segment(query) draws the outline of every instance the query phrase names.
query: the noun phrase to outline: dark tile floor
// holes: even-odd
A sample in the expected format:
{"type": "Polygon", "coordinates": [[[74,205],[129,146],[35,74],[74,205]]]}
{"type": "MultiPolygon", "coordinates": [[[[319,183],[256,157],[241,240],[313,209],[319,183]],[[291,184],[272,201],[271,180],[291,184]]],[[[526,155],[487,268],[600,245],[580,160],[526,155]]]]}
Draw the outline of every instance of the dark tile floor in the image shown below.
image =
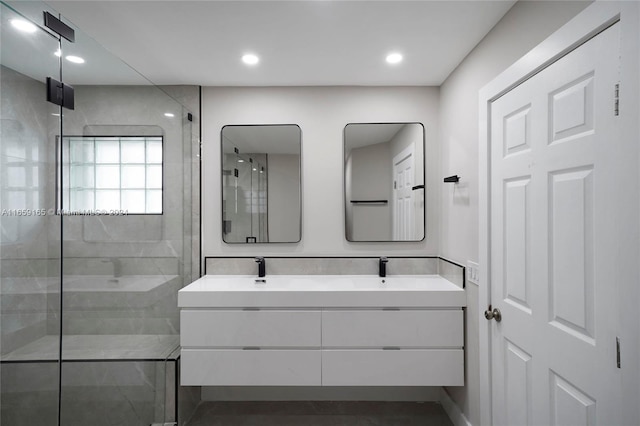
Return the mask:
{"type": "Polygon", "coordinates": [[[420,403],[412,402],[331,402],[319,401],[297,402],[202,402],[186,426],[453,426],[440,404],[431,402],[420,403]]]}

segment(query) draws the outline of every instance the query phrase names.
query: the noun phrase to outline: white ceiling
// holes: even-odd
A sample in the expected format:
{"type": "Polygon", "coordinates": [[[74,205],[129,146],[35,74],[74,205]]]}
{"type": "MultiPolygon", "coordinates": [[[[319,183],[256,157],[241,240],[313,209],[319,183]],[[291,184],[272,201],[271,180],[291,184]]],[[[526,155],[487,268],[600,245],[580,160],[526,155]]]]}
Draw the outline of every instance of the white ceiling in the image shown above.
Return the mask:
{"type": "MultiPolygon", "coordinates": [[[[25,17],[37,23],[42,20],[42,5],[37,2],[26,2],[19,5],[20,14],[3,7],[0,16],[1,64],[43,83],[48,76],[59,79],[60,59],[54,55],[58,48],[58,40],[45,31],[38,31],[34,33],[26,33],[15,30],[9,22],[14,19],[25,17]]],[[[124,63],[118,60],[106,51],[94,40],[79,33],[75,44],[64,41],[63,45],[64,55],[78,55],[84,57],[88,62],[80,65],[64,61],[64,82],[72,85],[85,84],[141,85],[149,85],[148,81],[124,63]]]]}
{"type": "MultiPolygon", "coordinates": [[[[462,60],[511,7],[515,1],[189,1],[61,1],[51,0],[49,4],[112,53],[123,60],[156,84],[191,84],[211,86],[381,85],[440,85],[462,60]],[[255,67],[245,66],[239,58],[246,52],[257,53],[262,61],[255,67]],[[384,59],[391,50],[404,54],[404,62],[390,67],[384,59]]],[[[86,74],[96,76],[106,69],[103,65],[92,72],[91,52],[87,52],[86,74]]]]}

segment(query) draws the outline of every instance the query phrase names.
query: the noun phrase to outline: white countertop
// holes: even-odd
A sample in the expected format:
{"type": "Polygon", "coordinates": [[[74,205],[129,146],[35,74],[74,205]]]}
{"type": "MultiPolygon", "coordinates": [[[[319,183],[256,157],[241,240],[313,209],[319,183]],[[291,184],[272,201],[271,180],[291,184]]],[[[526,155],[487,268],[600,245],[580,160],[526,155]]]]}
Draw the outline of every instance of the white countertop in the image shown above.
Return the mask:
{"type": "Polygon", "coordinates": [[[410,307],[428,308],[461,307],[466,306],[465,290],[438,275],[398,275],[381,278],[375,275],[273,275],[265,277],[266,283],[256,283],[257,275],[206,275],[180,290],[178,296],[178,306],[184,308],[233,308],[256,307],[305,308],[320,307],[410,307]]]}

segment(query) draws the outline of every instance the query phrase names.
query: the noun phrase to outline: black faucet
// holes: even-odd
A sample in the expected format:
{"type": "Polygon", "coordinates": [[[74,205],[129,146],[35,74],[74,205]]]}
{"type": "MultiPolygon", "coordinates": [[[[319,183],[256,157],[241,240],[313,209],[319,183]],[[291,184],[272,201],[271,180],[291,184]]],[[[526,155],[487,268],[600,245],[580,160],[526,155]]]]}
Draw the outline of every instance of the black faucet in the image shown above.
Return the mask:
{"type": "Polygon", "coordinates": [[[265,277],[266,271],[266,266],[264,257],[257,256],[259,257],[255,257],[255,260],[258,264],[258,277],[260,278],[265,277]]]}
{"type": "Polygon", "coordinates": [[[379,258],[379,277],[386,277],[386,263],[388,263],[388,261],[387,257],[383,257],[385,256],[379,258]]]}

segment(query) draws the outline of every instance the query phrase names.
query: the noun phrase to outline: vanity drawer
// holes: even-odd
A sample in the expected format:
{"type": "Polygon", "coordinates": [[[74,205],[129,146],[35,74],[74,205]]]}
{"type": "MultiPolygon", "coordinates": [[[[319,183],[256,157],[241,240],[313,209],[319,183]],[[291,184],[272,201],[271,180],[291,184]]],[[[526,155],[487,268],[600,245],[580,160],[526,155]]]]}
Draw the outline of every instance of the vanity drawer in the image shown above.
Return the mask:
{"type": "Polygon", "coordinates": [[[322,386],[464,386],[464,357],[462,349],[427,349],[421,350],[407,349],[403,350],[322,350],[322,386]]]}
{"type": "Polygon", "coordinates": [[[321,350],[218,350],[196,349],[181,349],[181,384],[185,386],[321,386],[321,350]]]}
{"type": "Polygon", "coordinates": [[[464,343],[463,332],[463,312],[460,308],[456,310],[330,310],[322,312],[322,341],[324,347],[373,347],[380,348],[389,346],[398,347],[462,347],[464,343]]]}
{"type": "Polygon", "coordinates": [[[249,346],[260,347],[321,347],[321,311],[234,310],[181,310],[181,347],[245,347],[249,346]]]}

